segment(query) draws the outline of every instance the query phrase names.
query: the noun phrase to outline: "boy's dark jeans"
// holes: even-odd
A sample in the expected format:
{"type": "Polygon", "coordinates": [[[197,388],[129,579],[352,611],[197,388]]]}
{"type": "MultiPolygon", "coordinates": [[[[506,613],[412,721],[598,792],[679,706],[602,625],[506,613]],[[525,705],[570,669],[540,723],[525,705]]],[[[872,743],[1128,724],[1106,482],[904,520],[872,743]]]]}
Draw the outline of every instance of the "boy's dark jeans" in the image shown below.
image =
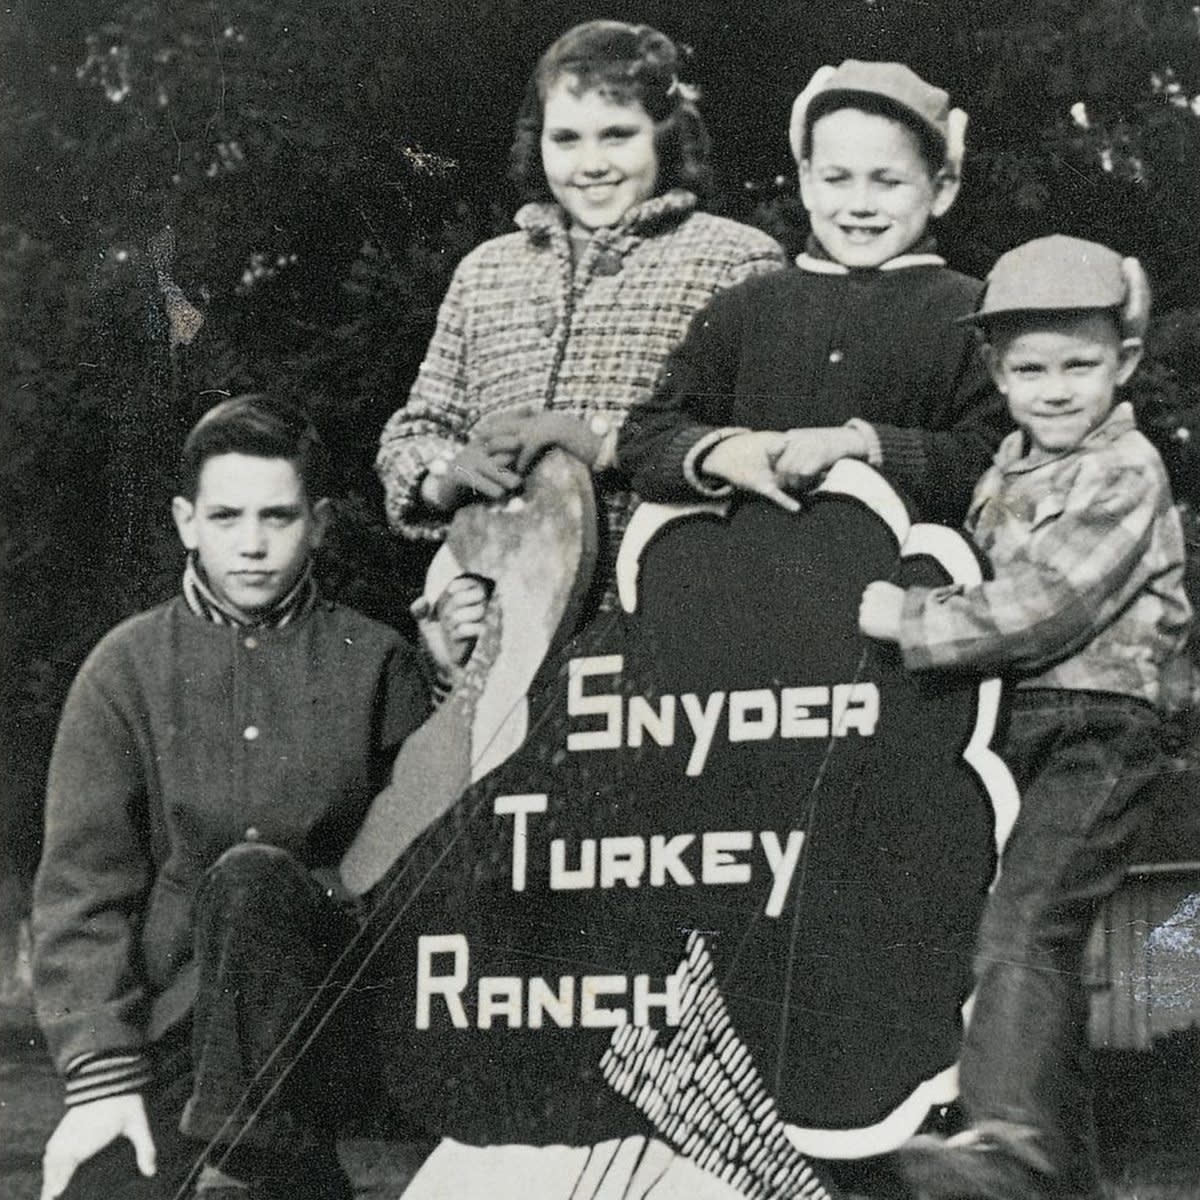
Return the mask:
{"type": "Polygon", "coordinates": [[[199,984],[192,1015],[193,1091],[183,1115],[182,1130],[191,1137],[269,1151],[301,1156],[332,1147],[335,1128],[351,1098],[362,1093],[374,1047],[356,1000],[362,989],[340,996],[351,974],[350,955],[338,970],[333,967],[357,931],[356,921],[328,897],[310,873],[287,852],[263,843],[243,843],[227,851],[207,875],[198,898],[195,920],[199,984]],[[339,1000],[332,1018],[317,1032],[333,1000],[339,1000]]]}
{"type": "Polygon", "coordinates": [[[236,1149],[224,1165],[234,1175],[259,1158],[303,1159],[306,1167],[288,1191],[294,1198],[337,1196],[335,1131],[350,1109],[370,1101],[374,1042],[356,988],[306,1047],[310,1035],[351,972],[351,966],[329,973],[358,927],[350,915],[328,897],[306,868],[284,850],[258,843],[244,843],[229,850],[208,873],[198,895],[195,921],[199,982],[188,1030],[175,1028],[153,1049],[155,1084],[145,1097],[158,1153],[158,1175],[150,1181],[139,1177],[130,1147],[123,1139],[80,1168],[66,1196],[71,1200],[169,1200],[179,1192],[188,1197],[202,1161],[220,1163],[226,1149],[236,1141],[236,1149]]]}
{"type": "Polygon", "coordinates": [[[1146,791],[1163,766],[1162,720],[1146,703],[1105,693],[1028,690],[1017,692],[1005,754],[1021,792],[1021,810],[1002,857],[1000,875],[985,910],[977,946],[975,1001],[960,1064],[962,1102],[972,1122],[1002,1119],[1034,1128],[1038,1147],[1056,1168],[1047,1195],[1098,1195],[1087,1026],[1087,1001],[1081,977],[1082,957],[1099,905],[1118,888],[1145,810],[1146,791]]]}

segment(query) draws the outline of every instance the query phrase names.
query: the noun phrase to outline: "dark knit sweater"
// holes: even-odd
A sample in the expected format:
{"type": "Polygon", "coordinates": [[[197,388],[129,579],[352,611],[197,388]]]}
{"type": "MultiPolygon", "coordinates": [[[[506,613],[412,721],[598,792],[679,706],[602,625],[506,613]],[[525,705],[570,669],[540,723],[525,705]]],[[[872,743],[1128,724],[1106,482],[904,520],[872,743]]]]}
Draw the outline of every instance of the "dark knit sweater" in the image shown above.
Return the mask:
{"type": "Polygon", "coordinates": [[[324,602],[283,629],[241,629],[209,623],[177,599],[123,623],[104,638],[85,662],[66,700],[49,771],[45,845],[33,900],[35,992],[39,1019],[60,1072],[91,1056],[139,1050],[187,1011],[191,998],[192,902],[204,873],[226,849],[247,838],[278,845],[310,867],[336,864],[389,771],[400,743],[428,713],[429,681],[414,652],[394,631],[348,608],[324,602]]]}
{"type": "Polygon", "coordinates": [[[716,427],[768,430],[840,425],[855,417],[870,423],[879,435],[883,473],[914,502],[922,518],[960,524],[966,512],[975,482],[989,465],[996,446],[1011,426],[1003,403],[990,384],[971,330],[952,322],[973,310],[982,284],[935,264],[829,274],[798,268],[750,280],[716,296],[693,321],[686,339],[669,359],[663,382],[651,400],[631,413],[621,433],[617,459],[643,499],[674,501],[697,498],[682,469],[687,452],[716,427]]]}

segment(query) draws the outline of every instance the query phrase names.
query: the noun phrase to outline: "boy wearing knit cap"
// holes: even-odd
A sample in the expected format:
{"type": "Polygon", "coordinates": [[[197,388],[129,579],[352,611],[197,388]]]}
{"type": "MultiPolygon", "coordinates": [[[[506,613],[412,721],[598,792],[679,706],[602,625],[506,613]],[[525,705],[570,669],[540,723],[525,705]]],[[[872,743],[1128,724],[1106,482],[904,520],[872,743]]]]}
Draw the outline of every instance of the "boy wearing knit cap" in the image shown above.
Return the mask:
{"type": "Polygon", "coordinates": [[[858,457],[879,468],[927,518],[961,522],[974,484],[1009,425],[967,330],[953,323],[973,309],[982,285],[947,269],[928,233],[930,221],[947,213],[958,194],[966,116],[950,108],[948,96],[901,64],[851,61],[819,70],[794,105],[789,138],[812,228],[808,247],[791,270],[745,282],[718,295],[695,319],[684,342],[670,358],[655,396],[632,414],[619,439],[618,462],[642,497],[670,502],[722,496],[736,490],[764,495],[789,510],[838,458],[858,457]]]}
{"type": "Polygon", "coordinates": [[[1117,392],[1138,365],[1148,313],[1148,288],[1138,262],[1093,243],[1055,235],[1028,243],[1001,257],[991,274],[982,306],[972,320],[983,332],[985,362],[1019,429],[1007,437],[976,489],[966,525],[993,568],[994,578],[978,585],[903,589],[881,581],[867,586],[859,624],[866,635],[897,644],[911,670],[960,669],[1008,673],[1016,684],[1005,754],[1021,790],[1021,804],[981,926],[976,951],[976,993],[960,1064],[962,1102],[972,1126],[950,1140],[918,1136],[900,1154],[903,1172],[923,1199],[1098,1197],[1086,1038],[1086,1001],[1080,974],[1083,951],[1098,907],[1118,886],[1145,807],[1140,802],[1160,769],[1165,719],[1187,703],[1185,641],[1191,614],[1183,587],[1184,541],[1162,463],[1117,392]]]}

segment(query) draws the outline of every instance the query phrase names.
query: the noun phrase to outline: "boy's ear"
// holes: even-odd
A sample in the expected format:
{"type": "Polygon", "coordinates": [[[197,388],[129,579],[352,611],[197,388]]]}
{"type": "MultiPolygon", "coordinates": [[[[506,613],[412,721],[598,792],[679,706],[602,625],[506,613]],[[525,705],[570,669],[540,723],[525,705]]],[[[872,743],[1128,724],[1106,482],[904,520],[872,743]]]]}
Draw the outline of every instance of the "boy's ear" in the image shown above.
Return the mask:
{"type": "Polygon", "coordinates": [[[1121,340],[1116,378],[1117,386],[1123,386],[1130,379],[1141,361],[1144,351],[1144,344],[1142,339],[1138,337],[1128,337],[1121,340]]]}
{"type": "Polygon", "coordinates": [[[808,190],[811,183],[811,167],[808,160],[802,159],[798,164],[799,191],[801,199],[807,211],[811,208],[808,195],[808,190]]]}
{"type": "Polygon", "coordinates": [[[313,504],[311,512],[312,516],[308,538],[310,550],[314,551],[319,548],[326,534],[332,514],[329,498],[322,497],[313,504]]]}
{"type": "Polygon", "coordinates": [[[185,548],[190,551],[197,549],[197,539],[195,529],[195,510],[193,502],[182,496],[175,496],[172,501],[171,509],[173,518],[179,537],[185,548]]]}
{"type": "Polygon", "coordinates": [[[934,188],[934,195],[930,210],[933,217],[940,218],[948,212],[957,199],[961,186],[961,175],[951,167],[945,166],[938,171],[933,180],[934,188]]]}
{"type": "Polygon", "coordinates": [[[984,341],[980,344],[979,350],[991,379],[1001,395],[1007,395],[1006,389],[1002,382],[1001,357],[996,348],[990,342],[984,341]]]}

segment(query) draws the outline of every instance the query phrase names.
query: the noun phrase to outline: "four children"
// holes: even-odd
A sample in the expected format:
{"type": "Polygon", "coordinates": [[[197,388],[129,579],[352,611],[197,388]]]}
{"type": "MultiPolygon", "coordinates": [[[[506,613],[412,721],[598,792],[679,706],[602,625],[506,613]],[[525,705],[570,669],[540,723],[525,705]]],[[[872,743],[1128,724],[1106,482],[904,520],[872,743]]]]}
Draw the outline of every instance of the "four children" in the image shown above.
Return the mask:
{"type": "MultiPolygon", "coordinates": [[[[1097,245],[1058,236],[1025,245],[999,260],[977,312],[980,284],[946,268],[928,230],[957,197],[965,117],[903,65],[849,61],[818,72],[793,109],[791,139],[813,236],[792,270],[765,235],[695,211],[708,143],[670,41],[649,28],[590,21],[553,44],[534,74],[513,153],[517,173],[540,199],[517,214],[520,231],[481,246],[458,267],[410,402],[387,423],[378,462],[393,527],[410,536],[439,536],[454,507],[518,491],[523,471],[546,446],[561,445],[606,476],[613,528],[624,523],[623,481],[653,500],[753,491],[789,508],[839,457],[865,458],[889,477],[925,519],[962,520],[992,562],[996,578],[973,588],[867,588],[859,621],[868,636],[897,643],[910,668],[1006,671],[1018,680],[1007,750],[1023,802],[979,936],[976,1004],[961,1063],[969,1131],[952,1140],[915,1139],[902,1154],[906,1175],[922,1197],[1095,1196],[1078,961],[1098,903],[1117,886],[1145,787],[1158,769],[1162,715],[1173,710],[1190,610],[1182,589],[1183,543],[1161,464],[1116,393],[1138,364],[1148,299],[1136,265],[1097,245]]],[[[189,555],[180,597],[113,630],[86,661],[66,703],[50,770],[45,849],[34,902],[38,1015],[66,1085],[68,1110],[46,1149],[44,1195],[118,1196],[135,1176],[119,1140],[128,1138],[143,1176],[159,1164],[173,1189],[207,1148],[197,1193],[208,1200],[351,1195],[334,1151],[332,1115],[312,1095],[336,1059],[317,1051],[244,1130],[235,1115],[356,925],[319,878],[339,858],[405,737],[429,712],[430,669],[390,630],[316,595],[309,562],[327,522],[321,443],[298,413],[260,397],[218,404],[189,435],[174,519],[189,555]],[[279,969],[270,993],[253,985],[266,961],[279,969]]],[[[449,593],[442,624],[456,654],[477,626],[482,598],[468,587],[449,593]]]]}

